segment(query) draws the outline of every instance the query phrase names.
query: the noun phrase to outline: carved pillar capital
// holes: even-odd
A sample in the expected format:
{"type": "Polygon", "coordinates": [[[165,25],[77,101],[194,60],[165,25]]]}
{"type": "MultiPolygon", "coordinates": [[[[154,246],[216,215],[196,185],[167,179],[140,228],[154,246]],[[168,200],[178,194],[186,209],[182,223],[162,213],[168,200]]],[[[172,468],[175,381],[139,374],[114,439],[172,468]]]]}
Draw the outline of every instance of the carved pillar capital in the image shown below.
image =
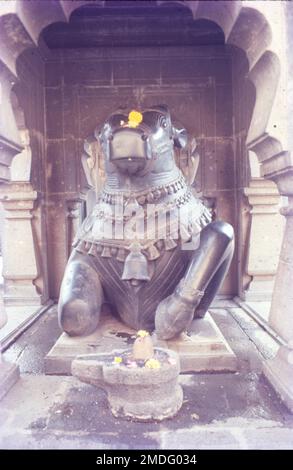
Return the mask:
{"type": "Polygon", "coordinates": [[[33,209],[34,203],[38,196],[37,192],[33,189],[31,183],[27,182],[10,182],[0,187],[0,200],[2,203],[5,210],[9,211],[8,217],[27,217],[31,218],[30,211],[33,209]]]}
{"type": "Polygon", "coordinates": [[[273,182],[263,178],[258,177],[256,178],[252,178],[250,183],[248,187],[244,188],[244,193],[247,197],[251,208],[250,214],[270,214],[279,212],[280,195],[276,186],[273,182]]]}

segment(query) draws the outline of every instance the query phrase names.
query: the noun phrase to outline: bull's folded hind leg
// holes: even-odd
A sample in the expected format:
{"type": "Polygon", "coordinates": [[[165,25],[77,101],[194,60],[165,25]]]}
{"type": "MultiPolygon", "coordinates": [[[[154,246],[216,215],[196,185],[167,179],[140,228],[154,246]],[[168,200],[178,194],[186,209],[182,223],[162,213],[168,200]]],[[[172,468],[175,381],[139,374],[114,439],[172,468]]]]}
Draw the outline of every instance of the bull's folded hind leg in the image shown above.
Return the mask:
{"type": "Polygon", "coordinates": [[[96,271],[88,260],[75,252],[69,261],[66,269],[62,284],[58,306],[58,317],[59,323],[62,329],[71,336],[78,336],[87,335],[93,332],[98,325],[101,307],[103,300],[103,292],[99,277],[96,271]]]}
{"type": "Polygon", "coordinates": [[[185,275],[178,285],[174,293],[162,301],[157,308],[155,319],[156,331],[158,337],[164,339],[169,339],[177,335],[186,329],[194,317],[203,317],[216,294],[225,276],[230,264],[233,255],[234,247],[234,238],[233,229],[229,224],[222,222],[214,222],[205,227],[201,233],[199,248],[194,252],[191,260],[185,275]]]}

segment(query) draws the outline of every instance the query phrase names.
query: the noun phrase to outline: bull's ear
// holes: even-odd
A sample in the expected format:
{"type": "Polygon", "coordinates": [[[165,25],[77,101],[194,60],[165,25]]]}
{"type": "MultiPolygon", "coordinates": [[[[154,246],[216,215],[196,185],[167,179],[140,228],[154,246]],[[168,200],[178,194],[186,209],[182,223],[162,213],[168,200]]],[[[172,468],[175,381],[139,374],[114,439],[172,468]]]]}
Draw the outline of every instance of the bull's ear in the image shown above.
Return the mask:
{"type": "Polygon", "coordinates": [[[171,120],[170,112],[168,106],[165,104],[157,104],[159,105],[154,105],[149,108],[150,109],[155,111],[159,111],[161,113],[165,114],[166,118],[170,120],[171,120]]]}
{"type": "Polygon", "coordinates": [[[105,122],[102,127],[98,128],[94,131],[94,135],[97,141],[101,143],[106,139],[109,134],[111,130],[110,126],[108,122],[105,122]]]}
{"type": "Polygon", "coordinates": [[[169,113],[169,109],[167,105],[165,104],[158,104],[151,106],[151,109],[167,113],[169,113]]]}
{"type": "Polygon", "coordinates": [[[176,147],[180,149],[184,149],[186,146],[188,141],[188,137],[187,132],[185,128],[179,128],[173,127],[173,138],[175,147],[176,147]]]}

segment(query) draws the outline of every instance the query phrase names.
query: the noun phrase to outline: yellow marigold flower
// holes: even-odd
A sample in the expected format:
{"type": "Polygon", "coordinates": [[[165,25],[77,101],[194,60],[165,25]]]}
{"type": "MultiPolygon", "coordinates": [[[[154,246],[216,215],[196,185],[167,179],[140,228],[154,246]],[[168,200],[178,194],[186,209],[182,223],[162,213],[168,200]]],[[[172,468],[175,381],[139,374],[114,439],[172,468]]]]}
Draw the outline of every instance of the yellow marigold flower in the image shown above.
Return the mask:
{"type": "Polygon", "coordinates": [[[143,119],[143,115],[139,112],[134,110],[130,112],[128,116],[128,126],[130,127],[134,127],[134,128],[138,126],[142,121],[143,119]]]}
{"type": "Polygon", "coordinates": [[[116,356],[115,355],[114,360],[113,362],[116,364],[120,364],[122,362],[122,358],[118,356],[116,356]]]}
{"type": "Polygon", "coordinates": [[[154,359],[149,359],[147,362],[146,360],[145,367],[152,369],[157,369],[161,367],[160,362],[158,360],[154,359]]]}
{"type": "Polygon", "coordinates": [[[142,338],[150,335],[149,334],[146,330],[139,330],[137,333],[137,337],[141,337],[142,338]]]}

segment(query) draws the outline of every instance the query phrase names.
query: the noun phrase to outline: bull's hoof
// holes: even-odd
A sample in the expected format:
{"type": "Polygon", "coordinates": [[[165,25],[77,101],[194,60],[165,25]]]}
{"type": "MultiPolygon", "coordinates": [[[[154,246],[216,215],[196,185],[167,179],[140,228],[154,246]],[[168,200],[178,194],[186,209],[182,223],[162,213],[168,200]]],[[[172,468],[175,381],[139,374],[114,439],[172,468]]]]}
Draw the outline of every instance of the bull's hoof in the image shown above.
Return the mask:
{"type": "Polygon", "coordinates": [[[194,305],[186,302],[177,294],[172,294],[161,302],[160,303],[157,308],[155,316],[155,333],[159,339],[168,340],[178,335],[189,327],[194,315],[194,305]]]}
{"type": "Polygon", "coordinates": [[[99,320],[99,312],[91,312],[87,303],[80,299],[76,299],[65,303],[61,306],[59,305],[58,309],[59,325],[68,335],[73,336],[84,336],[88,335],[92,333],[96,330],[99,320]]]}

